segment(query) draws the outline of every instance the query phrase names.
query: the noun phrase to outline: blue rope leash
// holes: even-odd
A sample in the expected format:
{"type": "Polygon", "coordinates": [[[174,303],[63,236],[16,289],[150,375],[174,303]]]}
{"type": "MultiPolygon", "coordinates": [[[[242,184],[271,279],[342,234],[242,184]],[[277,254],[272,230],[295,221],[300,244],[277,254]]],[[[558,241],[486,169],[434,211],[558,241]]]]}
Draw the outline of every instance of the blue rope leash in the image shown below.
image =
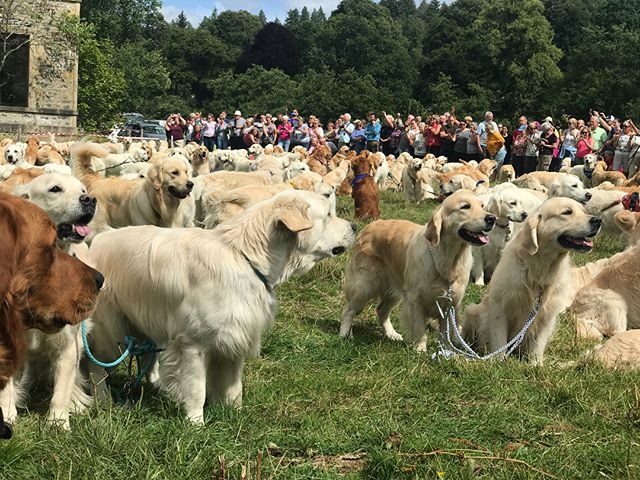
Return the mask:
{"type": "MultiPolygon", "coordinates": [[[[145,340],[142,344],[138,344],[136,338],[132,336],[125,336],[125,341],[127,346],[125,350],[119,358],[109,363],[102,362],[95,357],[90,350],[89,343],[87,338],[86,321],[82,321],[81,326],[82,340],[83,340],[85,352],[91,361],[104,368],[111,368],[116,366],[123,362],[129,355],[135,356],[137,358],[146,354],[154,354],[163,350],[164,349],[158,349],[155,343],[149,339],[145,340]]],[[[153,363],[153,358],[144,369],[142,369],[143,376],[153,363]]]]}

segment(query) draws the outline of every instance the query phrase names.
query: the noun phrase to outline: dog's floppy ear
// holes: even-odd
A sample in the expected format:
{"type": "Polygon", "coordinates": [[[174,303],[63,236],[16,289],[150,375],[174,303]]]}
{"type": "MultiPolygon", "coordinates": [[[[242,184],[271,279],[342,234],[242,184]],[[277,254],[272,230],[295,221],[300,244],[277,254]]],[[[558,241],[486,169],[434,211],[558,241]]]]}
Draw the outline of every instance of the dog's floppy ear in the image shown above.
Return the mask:
{"type": "Polygon", "coordinates": [[[495,193],[489,197],[489,200],[486,205],[485,210],[491,213],[495,214],[495,216],[499,218],[502,217],[502,195],[495,193]]]}
{"type": "Polygon", "coordinates": [[[614,220],[616,224],[621,230],[625,232],[629,232],[635,228],[637,224],[638,220],[638,214],[631,212],[627,210],[622,211],[618,212],[614,215],[614,220]]]}
{"type": "Polygon", "coordinates": [[[147,178],[151,183],[155,190],[160,190],[162,186],[162,168],[160,164],[153,164],[149,169],[147,173],[147,178]]]}
{"type": "Polygon", "coordinates": [[[29,199],[29,189],[28,184],[26,185],[20,185],[15,187],[12,191],[13,194],[17,196],[22,198],[29,199]]]}
{"type": "Polygon", "coordinates": [[[555,182],[551,184],[548,191],[549,196],[552,197],[556,196],[560,188],[560,184],[556,182],[555,182]]]}
{"type": "Polygon", "coordinates": [[[302,231],[311,229],[313,227],[313,223],[308,214],[309,206],[304,203],[291,201],[280,205],[277,217],[278,218],[278,222],[285,226],[289,231],[296,233],[302,231]]]}
{"type": "Polygon", "coordinates": [[[443,220],[442,207],[440,207],[434,214],[431,219],[426,226],[425,237],[431,246],[436,246],[439,244],[442,227],[443,220]]]}
{"type": "Polygon", "coordinates": [[[538,250],[538,229],[539,223],[541,219],[541,215],[539,214],[529,218],[522,234],[524,238],[522,244],[529,254],[530,255],[534,255],[538,250]]]}

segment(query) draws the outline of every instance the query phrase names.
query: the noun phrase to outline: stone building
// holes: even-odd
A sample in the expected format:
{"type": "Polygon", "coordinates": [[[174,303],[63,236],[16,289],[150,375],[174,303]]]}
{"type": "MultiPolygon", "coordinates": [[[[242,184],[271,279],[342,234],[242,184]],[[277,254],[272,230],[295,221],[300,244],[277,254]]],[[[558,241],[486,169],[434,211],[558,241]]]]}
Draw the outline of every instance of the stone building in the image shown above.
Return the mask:
{"type": "Polygon", "coordinates": [[[7,18],[0,25],[9,25],[8,32],[0,32],[3,38],[7,38],[8,49],[0,50],[0,57],[4,59],[4,65],[0,64],[0,132],[10,132],[23,134],[53,132],[72,134],[76,132],[77,120],[78,64],[76,52],[65,40],[58,27],[61,16],[66,14],[79,16],[81,0],[18,0],[18,4],[23,3],[22,8],[14,8],[10,11],[2,11],[3,5],[12,4],[5,0],[0,0],[0,19],[7,18]]]}

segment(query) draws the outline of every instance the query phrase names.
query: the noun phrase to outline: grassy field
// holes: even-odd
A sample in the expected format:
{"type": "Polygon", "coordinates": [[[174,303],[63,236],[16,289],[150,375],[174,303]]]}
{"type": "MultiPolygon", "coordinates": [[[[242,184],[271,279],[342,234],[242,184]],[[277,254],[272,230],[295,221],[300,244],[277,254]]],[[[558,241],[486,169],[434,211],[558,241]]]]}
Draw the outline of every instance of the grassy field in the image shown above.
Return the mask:
{"type": "MultiPolygon", "coordinates": [[[[342,340],[337,335],[342,304],[340,285],[347,256],[323,263],[308,274],[278,288],[280,310],[275,327],[265,336],[261,357],[248,363],[244,378],[244,406],[238,410],[210,404],[205,410],[206,428],[191,427],[173,401],[145,388],[135,393],[133,402],[95,405],[86,415],[73,417],[71,433],[45,425],[46,391],[35,392],[30,413],[22,411],[14,439],[0,443],[0,479],[240,479],[278,479],[640,479],[640,387],[637,373],[611,372],[582,359],[582,353],[591,346],[574,338],[572,320],[564,315],[548,351],[545,367],[532,367],[514,360],[475,363],[458,360],[432,364],[429,355],[419,355],[405,345],[383,339],[371,307],[355,320],[353,341],[342,340]]],[[[436,204],[406,207],[399,194],[385,193],[382,201],[383,218],[405,218],[424,224],[436,204]]],[[[602,237],[591,254],[574,256],[576,265],[609,255],[624,247],[619,242],[602,237]]],[[[111,378],[118,392],[126,391],[130,376],[124,367],[111,378]]],[[[350,199],[341,199],[338,208],[343,219],[353,215],[350,199]]],[[[471,285],[464,302],[477,302],[485,290],[471,285]]]]}

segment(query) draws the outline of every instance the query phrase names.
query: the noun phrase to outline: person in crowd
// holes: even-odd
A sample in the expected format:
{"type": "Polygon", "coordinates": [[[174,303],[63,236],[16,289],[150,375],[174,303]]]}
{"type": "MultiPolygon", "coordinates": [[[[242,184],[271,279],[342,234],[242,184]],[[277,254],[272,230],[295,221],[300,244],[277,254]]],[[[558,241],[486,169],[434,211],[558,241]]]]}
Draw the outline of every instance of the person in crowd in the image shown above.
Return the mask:
{"type": "Polygon", "coordinates": [[[458,122],[458,126],[454,133],[453,138],[454,144],[451,157],[449,157],[449,161],[453,162],[457,162],[460,160],[467,160],[466,149],[467,151],[467,143],[469,140],[471,133],[469,126],[473,121],[472,118],[468,116],[458,122]]]}
{"type": "Polygon", "coordinates": [[[271,114],[266,114],[265,117],[264,123],[262,127],[261,145],[264,147],[270,144],[275,145],[277,141],[277,131],[276,126],[273,121],[273,118],[271,114]]]}
{"type": "Polygon", "coordinates": [[[377,152],[379,148],[380,140],[381,125],[375,114],[372,112],[368,112],[367,115],[368,121],[365,126],[365,137],[366,141],[365,146],[366,150],[373,152],[377,152]]]}
{"type": "Polygon", "coordinates": [[[494,132],[498,130],[497,124],[493,121],[493,114],[490,110],[485,113],[485,118],[483,122],[479,123],[477,127],[477,133],[480,137],[480,144],[482,148],[484,158],[493,158],[490,154],[487,149],[487,133],[488,131],[487,126],[490,126],[494,132]]]}
{"type": "Polygon", "coordinates": [[[454,141],[454,135],[457,128],[455,116],[448,112],[441,116],[440,119],[441,128],[439,133],[440,139],[440,154],[448,158],[448,161],[452,161],[454,141]]]}
{"type": "MultiPolygon", "coordinates": [[[[312,146],[315,139],[315,146],[322,145],[326,145],[325,133],[319,120],[314,114],[309,117],[309,134],[312,146]]],[[[311,147],[309,150],[311,151],[311,147]]]]}
{"type": "Polygon", "coordinates": [[[365,131],[361,120],[356,120],[354,123],[354,129],[351,135],[351,141],[350,145],[353,150],[358,154],[363,150],[365,146],[366,138],[365,131]]]}
{"type": "Polygon", "coordinates": [[[278,145],[283,148],[284,152],[289,151],[291,141],[291,137],[294,131],[293,125],[289,122],[289,117],[285,115],[282,118],[281,123],[277,127],[278,145]]]}
{"type": "Polygon", "coordinates": [[[165,125],[165,129],[168,133],[169,142],[171,146],[184,146],[184,135],[187,121],[182,117],[180,113],[174,113],[169,116],[166,121],[165,125]]]}
{"type": "Polygon", "coordinates": [[[348,113],[344,113],[338,121],[337,127],[339,132],[338,137],[338,148],[350,145],[352,133],[355,127],[351,120],[351,115],[348,113]]]}
{"type": "Polygon", "coordinates": [[[597,152],[600,150],[607,139],[607,131],[603,128],[600,125],[599,117],[595,113],[597,112],[592,112],[589,121],[589,126],[590,136],[592,140],[593,144],[593,150],[597,152]]]}
{"type": "Polygon", "coordinates": [[[475,122],[471,122],[469,126],[470,131],[470,135],[467,142],[466,153],[466,159],[469,161],[473,160],[480,161],[483,154],[482,149],[480,142],[480,136],[477,131],[478,126],[475,122]]]}
{"type": "Polygon", "coordinates": [[[392,148],[391,143],[392,134],[395,128],[393,115],[388,115],[384,110],[381,118],[380,141],[380,148],[385,156],[392,154],[395,152],[392,148]]]}
{"type": "Polygon", "coordinates": [[[586,155],[590,154],[595,150],[593,140],[589,128],[585,126],[580,131],[580,137],[578,140],[576,147],[575,165],[584,165],[584,159],[586,155]]]}
{"type": "Polygon", "coordinates": [[[510,164],[512,157],[512,137],[509,132],[507,125],[499,125],[499,129],[500,133],[504,139],[505,143],[504,144],[504,159],[503,164],[510,164]]]}
{"type": "Polygon", "coordinates": [[[542,134],[540,140],[540,152],[536,170],[541,171],[549,171],[553,158],[554,149],[556,148],[558,139],[555,133],[555,129],[552,124],[545,122],[542,127],[542,134]]]}
{"type": "Polygon", "coordinates": [[[230,124],[226,120],[226,112],[222,111],[218,117],[216,124],[216,144],[218,149],[227,149],[229,146],[229,142],[230,124]]]}
{"type": "Polygon", "coordinates": [[[259,144],[259,128],[253,126],[245,130],[247,131],[243,136],[243,141],[246,149],[255,144],[259,144]]]}
{"type": "Polygon", "coordinates": [[[541,137],[541,133],[536,122],[530,122],[525,133],[526,137],[525,146],[523,170],[523,174],[532,172],[536,170],[538,163],[539,148],[541,137]]]}
{"type": "Polygon", "coordinates": [[[294,128],[294,132],[292,138],[292,147],[299,145],[303,146],[307,151],[310,146],[310,135],[309,126],[303,117],[296,114],[295,122],[290,122],[294,128]]]}
{"type": "Polygon", "coordinates": [[[200,123],[195,123],[193,126],[193,131],[191,135],[191,140],[189,140],[198,144],[198,145],[202,145],[203,143],[202,130],[202,124],[200,123]]]}
{"type": "Polygon", "coordinates": [[[389,143],[389,148],[392,154],[396,155],[400,153],[399,148],[401,139],[405,133],[404,126],[401,119],[396,117],[394,121],[394,128],[391,134],[391,137],[389,143]]]}
{"type": "Polygon", "coordinates": [[[244,148],[243,135],[243,130],[246,124],[246,119],[242,117],[242,114],[240,110],[236,110],[231,124],[230,132],[229,144],[232,150],[240,149],[244,148]]]}
{"type": "Polygon", "coordinates": [[[431,115],[428,123],[424,131],[426,139],[427,153],[430,153],[436,156],[436,157],[440,155],[441,139],[440,134],[442,127],[440,119],[437,115],[431,115]]]}
{"type": "Polygon", "coordinates": [[[575,157],[577,142],[580,136],[580,131],[577,127],[578,121],[573,117],[569,119],[567,128],[564,131],[560,138],[561,144],[559,155],[561,159],[567,158],[571,158],[572,164],[575,164],[575,157]]]}
{"type": "Polygon", "coordinates": [[[336,127],[336,123],[332,122],[328,122],[327,127],[325,133],[325,138],[327,146],[331,149],[332,153],[334,153],[337,151],[338,137],[338,130],[336,127]]]}
{"type": "Polygon", "coordinates": [[[201,124],[202,126],[202,140],[204,145],[210,153],[215,149],[216,136],[217,124],[213,117],[212,113],[207,113],[206,118],[203,119],[201,124]]]}
{"type": "Polygon", "coordinates": [[[622,172],[628,176],[629,170],[629,161],[632,145],[631,141],[638,131],[632,121],[629,119],[622,122],[620,131],[614,136],[613,143],[615,149],[612,166],[612,170],[622,172]]]}
{"type": "MultiPolygon", "coordinates": [[[[427,137],[426,133],[428,127],[425,126],[424,122],[420,122],[417,126],[417,129],[412,133],[413,139],[413,156],[417,158],[424,158],[428,152],[427,141],[427,137]]],[[[416,122],[416,120],[412,120],[412,122],[416,122]]]]}

